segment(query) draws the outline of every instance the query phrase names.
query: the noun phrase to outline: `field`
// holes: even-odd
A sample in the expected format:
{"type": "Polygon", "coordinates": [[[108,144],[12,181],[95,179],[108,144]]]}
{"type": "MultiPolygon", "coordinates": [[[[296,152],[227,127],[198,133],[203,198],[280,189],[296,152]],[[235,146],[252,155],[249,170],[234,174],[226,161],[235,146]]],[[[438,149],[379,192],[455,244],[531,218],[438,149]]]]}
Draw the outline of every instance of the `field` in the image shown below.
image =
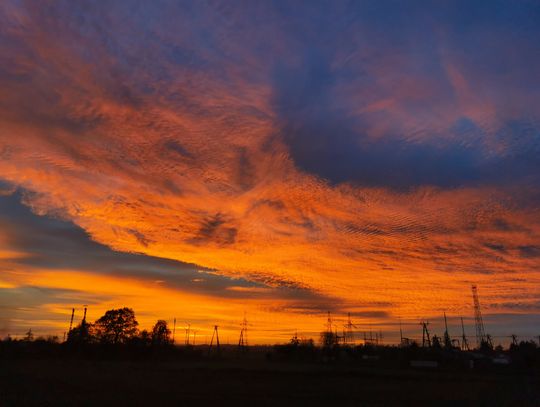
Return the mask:
{"type": "Polygon", "coordinates": [[[370,405],[408,405],[540,406],[540,380],[537,376],[505,372],[429,371],[406,369],[388,369],[370,366],[289,363],[257,360],[155,361],[113,361],[62,359],[49,359],[35,360],[16,359],[0,361],[0,406],[69,406],[114,405],[122,406],[163,405],[199,406],[210,405],[266,406],[303,405],[353,406],[370,405]]]}

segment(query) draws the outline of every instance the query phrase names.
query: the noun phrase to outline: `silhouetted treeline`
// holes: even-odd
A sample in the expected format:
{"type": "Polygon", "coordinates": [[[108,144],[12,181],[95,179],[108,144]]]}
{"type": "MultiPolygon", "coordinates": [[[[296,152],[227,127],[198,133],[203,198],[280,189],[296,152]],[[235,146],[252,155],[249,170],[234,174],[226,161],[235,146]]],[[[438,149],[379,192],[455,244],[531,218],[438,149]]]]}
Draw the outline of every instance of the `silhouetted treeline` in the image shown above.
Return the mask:
{"type": "Polygon", "coordinates": [[[58,337],[35,338],[31,330],[21,339],[15,340],[9,337],[0,342],[0,357],[6,358],[13,357],[29,357],[33,358],[60,357],[74,357],[128,359],[161,358],[171,357],[196,358],[200,356],[201,350],[192,348],[174,347],[170,329],[165,320],[158,320],[150,331],[138,329],[138,323],[133,310],[127,307],[108,311],[93,323],[87,322],[85,318],[68,333],[66,342],[60,343],[58,337]]]}
{"type": "Polygon", "coordinates": [[[136,360],[140,359],[195,360],[222,358],[247,358],[265,360],[273,362],[312,363],[352,363],[403,368],[412,367],[463,368],[481,368],[499,366],[507,366],[540,371],[540,347],[532,341],[513,342],[509,348],[485,346],[477,351],[462,351],[450,344],[444,345],[434,337],[429,347],[423,347],[414,342],[407,342],[406,346],[355,345],[343,343],[336,334],[325,332],[321,333],[319,346],[311,339],[301,339],[296,335],[286,344],[269,347],[248,347],[222,346],[217,349],[205,345],[193,346],[175,346],[167,322],[159,319],[150,330],[140,330],[134,311],[128,307],[108,311],[93,323],[87,322],[85,318],[68,333],[66,341],[62,343],[54,336],[36,338],[30,329],[22,339],[6,338],[0,342],[0,358],[87,358],[136,360]]]}
{"type": "Polygon", "coordinates": [[[166,321],[158,320],[154,326],[151,332],[138,330],[138,323],[136,319],[134,311],[130,308],[125,307],[120,309],[113,309],[108,311],[101,317],[93,323],[88,323],[85,319],[68,333],[67,343],[72,345],[89,344],[106,344],[111,345],[126,344],[137,342],[155,345],[167,345],[172,343],[171,332],[168,328],[166,321]]]}

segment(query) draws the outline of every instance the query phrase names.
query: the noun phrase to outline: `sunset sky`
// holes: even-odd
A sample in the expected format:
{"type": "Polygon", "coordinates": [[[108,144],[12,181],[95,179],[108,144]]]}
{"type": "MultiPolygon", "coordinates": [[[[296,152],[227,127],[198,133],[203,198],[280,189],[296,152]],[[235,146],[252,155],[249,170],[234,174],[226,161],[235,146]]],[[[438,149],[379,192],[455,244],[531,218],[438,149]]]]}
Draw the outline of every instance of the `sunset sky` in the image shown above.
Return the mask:
{"type": "Polygon", "coordinates": [[[157,319],[178,320],[179,330],[190,323],[201,344],[218,324],[222,341],[237,342],[244,311],[249,322],[249,343],[283,343],[297,331],[301,336],[317,338],[330,310],[340,331],[349,311],[358,331],[382,331],[388,342],[397,341],[400,319],[407,337],[421,337],[420,320],[427,319],[436,334],[442,334],[442,312],[448,314],[451,335],[460,335],[459,317],[463,315],[468,336],[474,334],[471,284],[478,285],[486,329],[498,343],[514,332],[525,340],[540,334],[540,4],[536,1],[202,1],[3,1],[0,7],[0,337],[22,335],[30,328],[38,335],[61,335],[67,330],[72,306],[78,323],[85,303],[92,322],[108,309],[127,306],[135,309],[141,328],[149,328],[157,319]]]}

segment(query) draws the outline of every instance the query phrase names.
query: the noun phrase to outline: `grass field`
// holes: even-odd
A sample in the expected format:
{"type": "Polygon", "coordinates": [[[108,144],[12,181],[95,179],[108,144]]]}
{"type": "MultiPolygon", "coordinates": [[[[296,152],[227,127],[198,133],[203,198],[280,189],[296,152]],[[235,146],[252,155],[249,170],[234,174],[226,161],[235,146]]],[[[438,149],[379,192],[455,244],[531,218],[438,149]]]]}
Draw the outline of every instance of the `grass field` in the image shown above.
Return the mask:
{"type": "Polygon", "coordinates": [[[172,405],[177,406],[232,405],[247,406],[324,405],[333,406],[402,405],[540,406],[540,381],[538,377],[501,372],[481,374],[464,371],[446,371],[386,370],[381,368],[319,364],[315,365],[265,362],[255,360],[183,362],[148,361],[144,362],[69,360],[0,360],[0,406],[91,406],[100,405],[139,406],[172,405]]]}

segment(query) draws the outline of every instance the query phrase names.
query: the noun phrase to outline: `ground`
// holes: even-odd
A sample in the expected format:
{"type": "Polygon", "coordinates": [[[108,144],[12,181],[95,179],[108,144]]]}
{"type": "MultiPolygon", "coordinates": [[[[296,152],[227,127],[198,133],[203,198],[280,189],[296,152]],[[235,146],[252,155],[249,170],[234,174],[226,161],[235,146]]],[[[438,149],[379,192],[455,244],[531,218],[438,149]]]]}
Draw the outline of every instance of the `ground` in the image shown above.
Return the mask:
{"type": "Polygon", "coordinates": [[[306,405],[350,406],[367,405],[413,405],[540,406],[540,378],[534,375],[518,374],[501,371],[482,374],[463,371],[444,371],[392,370],[363,366],[294,364],[288,363],[253,361],[210,361],[198,362],[57,360],[0,360],[0,406],[28,406],[162,405],[202,406],[243,405],[263,406],[306,405]]]}

